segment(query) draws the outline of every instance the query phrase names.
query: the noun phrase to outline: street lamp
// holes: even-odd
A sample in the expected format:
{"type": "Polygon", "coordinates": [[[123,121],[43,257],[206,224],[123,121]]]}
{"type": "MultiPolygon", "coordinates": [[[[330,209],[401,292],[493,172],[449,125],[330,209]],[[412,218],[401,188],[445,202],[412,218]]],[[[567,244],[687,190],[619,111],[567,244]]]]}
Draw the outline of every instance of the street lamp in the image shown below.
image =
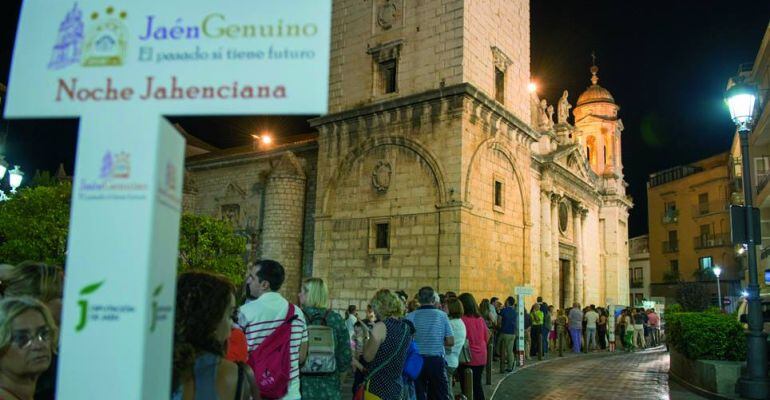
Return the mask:
{"type": "Polygon", "coordinates": [[[17,164],[14,169],[9,172],[9,178],[11,189],[11,193],[14,194],[16,193],[16,189],[20,186],[23,179],[24,174],[20,169],[17,164]]]}
{"type": "Polygon", "coordinates": [[[722,310],[722,300],[720,282],[720,276],[722,272],[722,271],[721,267],[717,266],[715,266],[712,270],[712,271],[716,277],[717,281],[718,297],[718,302],[720,310],[722,310]]]}
{"type": "Polygon", "coordinates": [[[745,371],[738,382],[738,389],[742,397],[753,399],[767,399],[769,391],[767,372],[766,334],[762,332],[763,326],[763,318],[759,294],[756,257],[754,224],[748,138],[753,121],[756,98],[756,90],[738,77],[725,93],[725,100],[730,110],[731,117],[738,129],[741,147],[742,169],[742,176],[746,222],[749,285],[747,289],[748,295],[748,303],[747,362],[745,371]]]}

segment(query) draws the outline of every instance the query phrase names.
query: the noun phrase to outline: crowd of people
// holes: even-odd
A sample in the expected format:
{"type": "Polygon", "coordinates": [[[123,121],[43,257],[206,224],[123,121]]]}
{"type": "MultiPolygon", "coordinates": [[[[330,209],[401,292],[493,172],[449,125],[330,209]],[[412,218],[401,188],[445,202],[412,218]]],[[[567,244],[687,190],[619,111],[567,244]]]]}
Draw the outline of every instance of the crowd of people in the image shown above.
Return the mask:
{"type": "MultiPolygon", "coordinates": [[[[485,399],[482,377],[493,358],[499,358],[501,367],[508,373],[517,365],[518,354],[528,359],[562,353],[570,348],[574,353],[613,350],[612,343],[629,352],[660,344],[660,319],[654,309],[626,308],[610,315],[610,309],[591,305],[582,309],[576,302],[570,309],[556,309],[539,298],[520,317],[514,297],[477,300],[471,293],[438,292],[426,286],[410,297],[405,291],[378,290],[361,312],[352,304],[342,315],[332,309],[327,285],[321,278],[304,279],[295,305],[279,293],[285,279],[285,270],[277,261],[263,260],[249,266],[242,291],[224,276],[203,272],[185,272],[177,278],[171,398],[176,400],[199,399],[342,399],[344,378],[352,381],[353,399],[409,400],[452,399],[457,384],[475,400],[485,399]],[[524,348],[518,349],[519,317],[523,318],[524,348]]],[[[53,399],[55,395],[56,357],[64,273],[60,267],[27,262],[16,265],[0,265],[0,399],[53,399]]]]}

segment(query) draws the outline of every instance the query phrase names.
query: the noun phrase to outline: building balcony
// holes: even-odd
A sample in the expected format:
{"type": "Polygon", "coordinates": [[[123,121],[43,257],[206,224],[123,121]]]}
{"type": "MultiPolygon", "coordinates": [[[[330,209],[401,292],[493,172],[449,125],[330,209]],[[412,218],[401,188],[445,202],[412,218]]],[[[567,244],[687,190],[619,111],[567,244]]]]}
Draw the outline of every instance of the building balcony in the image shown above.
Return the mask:
{"type": "Polygon", "coordinates": [[[671,253],[678,252],[678,240],[673,240],[675,241],[663,241],[662,244],[663,249],[663,253],[671,253]]]}
{"type": "Polygon", "coordinates": [[[662,215],[661,220],[663,224],[669,224],[676,223],[678,222],[679,210],[675,209],[671,209],[671,210],[664,211],[662,215]]]}
{"type": "Polygon", "coordinates": [[[633,289],[639,289],[644,287],[644,285],[643,281],[630,281],[629,286],[633,289]]]}
{"type": "Polygon", "coordinates": [[[694,249],[703,249],[719,247],[723,247],[732,246],[730,234],[726,233],[719,233],[713,234],[701,235],[694,237],[694,249]]]}
{"type": "Polygon", "coordinates": [[[717,213],[727,212],[729,209],[729,204],[725,201],[716,202],[700,203],[697,205],[693,206],[692,211],[693,218],[696,218],[717,213]]]}

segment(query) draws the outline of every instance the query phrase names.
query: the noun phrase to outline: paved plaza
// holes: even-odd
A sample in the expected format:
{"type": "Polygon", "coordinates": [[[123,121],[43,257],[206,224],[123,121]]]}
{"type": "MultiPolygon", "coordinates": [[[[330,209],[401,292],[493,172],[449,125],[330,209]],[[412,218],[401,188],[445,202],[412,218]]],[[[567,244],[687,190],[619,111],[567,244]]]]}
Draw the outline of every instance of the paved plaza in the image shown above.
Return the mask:
{"type": "Polygon", "coordinates": [[[668,376],[669,362],[669,355],[664,349],[660,348],[634,353],[599,353],[562,359],[554,359],[527,367],[502,379],[494,393],[489,393],[494,400],[513,399],[523,400],[528,399],[548,400],[567,399],[653,399],[694,400],[703,398],[670,381],[668,376]]]}

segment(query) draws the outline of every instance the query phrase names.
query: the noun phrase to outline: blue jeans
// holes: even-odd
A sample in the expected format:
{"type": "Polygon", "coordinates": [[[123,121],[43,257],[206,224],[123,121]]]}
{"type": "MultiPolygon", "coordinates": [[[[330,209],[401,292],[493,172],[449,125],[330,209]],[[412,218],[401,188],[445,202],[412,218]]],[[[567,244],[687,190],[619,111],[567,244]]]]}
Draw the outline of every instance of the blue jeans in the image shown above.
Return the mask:
{"type": "Polygon", "coordinates": [[[446,363],[444,357],[438,356],[423,356],[424,363],[419,377],[415,382],[416,396],[417,400],[433,399],[442,400],[450,400],[449,387],[446,371],[446,363]]]}
{"type": "Polygon", "coordinates": [[[569,329],[571,338],[573,343],[573,352],[578,353],[582,352],[581,351],[582,328],[583,327],[578,327],[576,328],[570,327],[569,329]]]}
{"type": "Polygon", "coordinates": [[[544,354],[548,352],[548,344],[549,344],[548,340],[548,336],[550,332],[550,330],[543,325],[541,337],[542,337],[542,341],[543,351],[544,354]]]}

